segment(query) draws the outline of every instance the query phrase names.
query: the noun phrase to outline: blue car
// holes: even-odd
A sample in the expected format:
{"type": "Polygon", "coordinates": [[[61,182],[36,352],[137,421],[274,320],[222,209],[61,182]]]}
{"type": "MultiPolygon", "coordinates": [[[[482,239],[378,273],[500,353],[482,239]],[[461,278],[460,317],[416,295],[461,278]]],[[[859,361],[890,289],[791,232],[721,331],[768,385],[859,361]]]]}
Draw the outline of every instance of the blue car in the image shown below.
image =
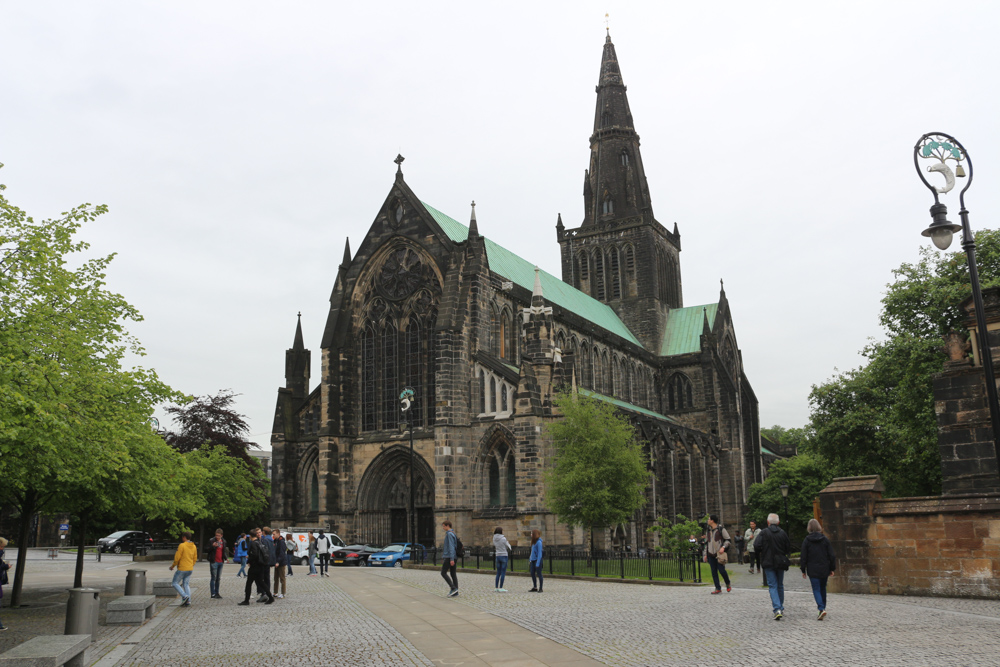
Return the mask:
{"type": "MultiPolygon", "coordinates": [[[[368,561],[368,566],[385,567],[402,567],[402,561],[410,559],[411,547],[411,543],[392,543],[380,551],[369,556],[368,561]]],[[[422,556],[425,548],[419,544],[414,545],[422,556]]]]}

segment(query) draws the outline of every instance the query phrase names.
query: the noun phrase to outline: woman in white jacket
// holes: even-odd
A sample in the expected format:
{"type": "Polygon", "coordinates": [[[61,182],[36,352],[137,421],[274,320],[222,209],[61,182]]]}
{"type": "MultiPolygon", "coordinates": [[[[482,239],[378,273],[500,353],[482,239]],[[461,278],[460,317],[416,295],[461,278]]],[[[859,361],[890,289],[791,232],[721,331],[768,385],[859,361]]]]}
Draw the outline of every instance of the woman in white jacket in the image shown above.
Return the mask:
{"type": "Polygon", "coordinates": [[[496,527],[494,533],[493,541],[495,552],[496,571],[495,586],[495,592],[507,593],[507,589],[503,588],[508,562],[509,555],[512,548],[506,537],[503,535],[503,531],[501,527],[496,527]]]}

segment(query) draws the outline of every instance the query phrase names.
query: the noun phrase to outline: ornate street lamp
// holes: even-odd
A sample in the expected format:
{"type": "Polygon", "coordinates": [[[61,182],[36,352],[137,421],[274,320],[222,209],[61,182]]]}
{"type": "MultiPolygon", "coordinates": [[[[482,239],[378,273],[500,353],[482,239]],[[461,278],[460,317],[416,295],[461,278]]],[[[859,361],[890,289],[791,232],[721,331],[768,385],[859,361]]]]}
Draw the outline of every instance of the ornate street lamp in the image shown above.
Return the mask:
{"type": "Polygon", "coordinates": [[[787,523],[789,521],[788,510],[788,502],[789,484],[781,484],[780,487],[781,493],[784,500],[784,509],[785,519],[787,523]]]}
{"type": "MultiPolygon", "coordinates": [[[[413,432],[414,420],[409,417],[409,440],[410,450],[409,473],[409,515],[408,528],[411,563],[414,562],[417,551],[415,547],[415,532],[416,534],[414,507],[414,453],[413,432]]],[[[412,387],[406,386],[399,396],[401,411],[406,419],[415,401],[415,392],[412,387]]]]}
{"type": "Polygon", "coordinates": [[[920,138],[914,148],[914,165],[923,183],[933,194],[935,203],[930,208],[932,223],[921,235],[930,237],[937,249],[944,250],[950,247],[954,233],[962,232],[962,247],[966,252],[976,316],[978,349],[985,375],[987,400],[990,413],[995,451],[1000,473],[1000,414],[990,346],[988,339],[984,308],[975,255],[976,246],[963,196],[970,186],[973,178],[973,166],[970,157],[962,144],[951,136],[943,133],[927,133],[920,138]],[[961,225],[951,223],[946,219],[947,207],[940,202],[939,195],[946,194],[954,188],[956,178],[968,178],[959,195],[961,225]],[[931,161],[925,172],[939,172],[945,179],[944,185],[933,186],[920,168],[921,160],[931,161]],[[954,172],[948,162],[953,162],[955,166],[954,172]]]}

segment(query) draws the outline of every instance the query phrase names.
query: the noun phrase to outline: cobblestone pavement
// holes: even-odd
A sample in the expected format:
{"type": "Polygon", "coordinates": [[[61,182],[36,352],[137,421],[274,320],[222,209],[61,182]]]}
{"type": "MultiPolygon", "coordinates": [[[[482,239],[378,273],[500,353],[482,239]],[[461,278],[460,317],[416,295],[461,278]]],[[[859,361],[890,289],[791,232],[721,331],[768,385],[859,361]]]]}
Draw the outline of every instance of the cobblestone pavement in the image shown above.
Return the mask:
{"type": "MultiPolygon", "coordinates": [[[[495,594],[491,576],[459,573],[461,593],[456,603],[487,611],[610,665],[808,665],[950,666],[998,664],[1000,652],[1000,601],[883,596],[829,595],[827,620],[816,622],[816,607],[810,592],[787,590],[785,620],[773,621],[767,590],[734,588],[733,592],[710,596],[711,587],[695,588],[627,585],[605,582],[549,580],[543,594],[527,593],[531,581],[524,577],[507,578],[508,594],[495,594]]],[[[383,576],[443,595],[446,587],[437,572],[422,570],[369,570],[361,575],[383,576]]],[[[795,569],[789,572],[789,583],[802,578],[795,569]]]]}
{"type": "MultiPolygon", "coordinates": [[[[207,565],[199,564],[192,578],[193,595],[190,607],[177,607],[124,657],[110,664],[119,665],[169,666],[206,665],[245,665],[255,659],[286,665],[433,665],[404,638],[390,626],[342,591],[335,583],[343,571],[335,569],[330,578],[308,577],[305,570],[288,579],[288,595],[271,605],[259,604],[252,599],[248,608],[236,605],[243,597],[245,579],[235,577],[236,567],[223,569],[222,600],[210,599],[207,565]]],[[[168,572],[153,578],[166,578],[168,572]]]]}

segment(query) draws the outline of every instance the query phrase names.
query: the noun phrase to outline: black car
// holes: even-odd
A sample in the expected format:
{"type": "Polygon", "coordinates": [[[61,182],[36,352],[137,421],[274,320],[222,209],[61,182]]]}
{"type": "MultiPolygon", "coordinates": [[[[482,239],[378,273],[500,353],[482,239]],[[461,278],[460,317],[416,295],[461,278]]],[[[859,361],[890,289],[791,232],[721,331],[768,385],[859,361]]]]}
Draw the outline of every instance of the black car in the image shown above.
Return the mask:
{"type": "Polygon", "coordinates": [[[345,547],[337,549],[331,554],[331,563],[337,565],[344,565],[367,566],[369,556],[380,551],[379,547],[367,545],[350,545],[345,547]]]}
{"type": "Polygon", "coordinates": [[[98,540],[98,546],[101,552],[126,553],[130,553],[135,554],[142,546],[151,546],[153,541],[150,535],[146,532],[140,531],[122,530],[124,531],[118,531],[98,540]]]}

